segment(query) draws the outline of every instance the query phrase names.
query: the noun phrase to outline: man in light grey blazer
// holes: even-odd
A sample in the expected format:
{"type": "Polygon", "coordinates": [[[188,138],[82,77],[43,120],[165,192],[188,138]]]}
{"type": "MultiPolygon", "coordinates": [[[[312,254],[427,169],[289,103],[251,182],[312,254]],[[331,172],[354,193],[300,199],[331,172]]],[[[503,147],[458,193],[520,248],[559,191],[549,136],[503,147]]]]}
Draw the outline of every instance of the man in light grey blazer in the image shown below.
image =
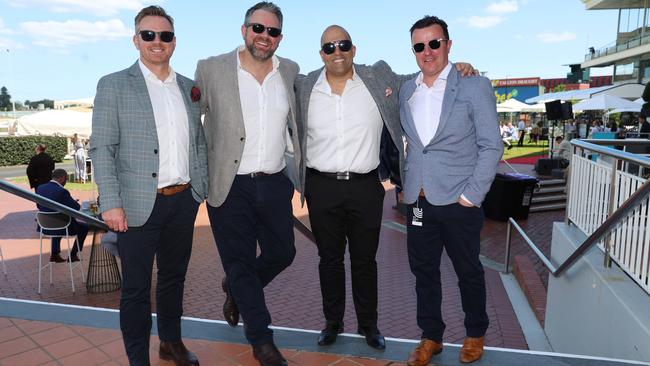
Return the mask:
{"type": "Polygon", "coordinates": [[[415,23],[410,30],[412,49],[421,72],[402,86],[399,97],[401,120],[407,143],[404,171],[404,201],[410,204],[407,219],[407,244],[411,269],[416,277],[417,307],[417,322],[422,331],[422,340],[409,357],[408,365],[427,365],[433,355],[442,352],[442,338],[445,327],[441,313],[440,259],[444,246],[452,262],[458,278],[465,318],[466,336],[460,355],[460,362],[472,362],[482,357],[484,337],[489,322],[485,309],[486,298],[484,272],[479,259],[481,230],[484,218],[480,206],[495,176],[497,166],[503,152],[497,119],[495,98],[490,81],[483,77],[461,78],[447,58],[452,45],[446,23],[437,17],[427,16],[415,23]]]}
{"type": "Polygon", "coordinates": [[[141,10],[135,18],[134,46],[140,51],[140,58],[134,65],[124,70],[102,77],[98,83],[93,113],[90,155],[93,161],[95,178],[99,189],[102,218],[112,230],[117,232],[117,243],[121,261],[123,278],[120,305],[120,323],[127,356],[131,365],[149,365],[149,341],[152,321],[150,295],[154,257],[157,263],[156,306],[160,359],[172,361],[177,365],[199,365],[196,355],[187,350],[182,341],[180,325],[185,276],[190,257],[195,219],[199,205],[207,194],[208,185],[205,135],[201,126],[199,105],[191,98],[192,80],[174,72],[169,63],[175,47],[173,20],[161,7],[151,6],[141,10]]]}
{"type": "Polygon", "coordinates": [[[293,61],[273,55],[282,38],[282,13],[274,3],[260,2],[247,10],[241,31],[245,44],[229,53],[198,61],[195,78],[202,95],[200,101],[208,145],[210,189],[208,196],[208,213],[215,240],[226,276],[222,285],[228,296],[224,308],[224,316],[230,325],[237,326],[240,311],[245,324],[244,330],[247,339],[253,347],[253,355],[263,365],[285,365],[286,361],[273,343],[273,331],[269,328],[271,318],[264,299],[264,287],[293,261],[295,254],[291,198],[296,184],[300,153],[296,120],[296,106],[293,86],[299,69],[293,61]],[[259,244],[260,256],[255,255],[259,244]]]}

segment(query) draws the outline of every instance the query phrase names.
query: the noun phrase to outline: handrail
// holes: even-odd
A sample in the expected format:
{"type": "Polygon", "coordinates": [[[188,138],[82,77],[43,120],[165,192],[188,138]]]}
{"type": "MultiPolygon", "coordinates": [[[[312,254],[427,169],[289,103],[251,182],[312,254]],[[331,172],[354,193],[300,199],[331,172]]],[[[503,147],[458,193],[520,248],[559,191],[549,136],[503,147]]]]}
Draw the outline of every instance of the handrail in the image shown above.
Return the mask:
{"type": "Polygon", "coordinates": [[[538,256],[554,277],[558,277],[579,259],[589,249],[611,231],[615,229],[628,215],[632,211],[637,208],[650,193],[650,180],[648,180],[635,192],[615,211],[560,265],[556,268],[552,263],[531,240],[513,218],[509,218],[507,232],[505,273],[509,273],[510,252],[512,225],[516,228],[519,233],[538,256]]]}
{"type": "Polygon", "coordinates": [[[650,140],[644,139],[623,139],[619,140],[611,139],[574,139],[569,142],[574,146],[576,146],[586,150],[610,156],[617,159],[641,165],[645,167],[650,167],[650,158],[633,153],[614,149],[598,145],[621,146],[639,146],[650,145],[650,140]]]}
{"type": "Polygon", "coordinates": [[[40,195],[33,193],[18,186],[9,183],[3,180],[0,180],[0,189],[7,192],[28,200],[58,212],[64,213],[74,218],[82,220],[90,225],[101,229],[108,230],[108,227],[105,222],[94,217],[56,202],[40,195]]]}

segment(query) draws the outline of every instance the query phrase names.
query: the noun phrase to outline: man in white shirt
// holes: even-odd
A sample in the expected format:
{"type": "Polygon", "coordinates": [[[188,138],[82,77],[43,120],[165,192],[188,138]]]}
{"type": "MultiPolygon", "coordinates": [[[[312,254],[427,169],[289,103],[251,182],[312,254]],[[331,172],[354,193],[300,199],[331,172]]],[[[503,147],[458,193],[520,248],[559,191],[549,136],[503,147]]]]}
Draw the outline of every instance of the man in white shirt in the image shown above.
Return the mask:
{"type": "Polygon", "coordinates": [[[416,278],[417,308],[417,322],[422,331],[421,342],[412,352],[407,362],[411,366],[423,366],[429,364],[431,357],[443,351],[442,339],[445,327],[441,312],[442,290],[439,267],[443,248],[454,265],[462,300],[466,337],[460,352],[460,361],[465,363],[476,361],[482,356],[484,340],[489,321],[486,311],[486,295],[484,271],[479,259],[480,247],[480,234],[484,218],[480,206],[492,183],[503,149],[497,118],[495,97],[490,81],[483,77],[460,78],[448,59],[452,44],[446,23],[437,17],[425,16],[411,27],[411,46],[421,72],[417,77],[404,83],[400,90],[400,117],[407,143],[404,170],[404,201],[409,204],[407,220],[407,242],[410,267],[416,278]]]}
{"type": "Polygon", "coordinates": [[[198,61],[195,79],[201,93],[200,102],[202,111],[205,115],[204,126],[208,143],[210,188],[208,198],[208,213],[215,240],[226,276],[221,285],[227,295],[224,307],[224,317],[231,326],[236,326],[241,312],[245,335],[253,349],[253,356],[263,365],[286,365],[286,361],[275,345],[273,339],[273,331],[269,328],[271,317],[264,300],[264,288],[283,270],[290,265],[295,255],[291,198],[298,183],[296,174],[300,158],[300,147],[295,115],[296,109],[293,87],[299,68],[293,61],[273,55],[282,40],[282,12],[274,3],[260,2],[248,9],[241,29],[244,45],[229,53],[198,61]],[[260,256],[256,255],[259,244],[260,256]]]}
{"type": "Polygon", "coordinates": [[[141,10],[136,17],[133,41],[140,54],[139,60],[130,68],[105,76],[98,83],[94,106],[90,155],[94,164],[96,182],[99,188],[102,217],[111,230],[117,232],[117,244],[121,260],[123,278],[120,305],[120,323],[125,347],[130,365],[149,365],[151,318],[152,309],[150,296],[154,258],[157,266],[156,309],[160,359],[172,361],[177,365],[199,365],[197,357],[186,348],[181,339],[181,323],[184,283],[191,252],[195,218],[199,207],[207,192],[207,167],[205,138],[201,124],[198,103],[193,103],[191,96],[193,81],[173,71],[170,64],[176,41],[172,18],[160,6],[150,6],[141,10]]]}

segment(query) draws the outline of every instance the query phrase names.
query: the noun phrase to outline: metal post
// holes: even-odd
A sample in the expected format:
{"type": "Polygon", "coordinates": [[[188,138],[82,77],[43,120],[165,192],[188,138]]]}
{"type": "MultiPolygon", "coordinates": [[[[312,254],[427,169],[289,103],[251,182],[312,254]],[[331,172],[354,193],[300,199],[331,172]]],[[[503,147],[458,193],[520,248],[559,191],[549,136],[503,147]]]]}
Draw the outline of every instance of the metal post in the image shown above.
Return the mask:
{"type": "MultiPolygon", "coordinates": [[[[608,217],[610,217],[615,210],[614,206],[615,204],[615,196],[616,188],[617,172],[620,161],[619,159],[614,158],[611,175],[610,184],[608,208],[608,217]]],[[[610,252],[613,245],[613,237],[610,230],[606,235],[604,239],[603,244],[605,250],[604,261],[604,268],[610,268],[612,263],[610,252]]]]}
{"type": "Polygon", "coordinates": [[[511,222],[508,219],[507,227],[506,236],[507,234],[506,241],[506,248],[504,264],[505,268],[504,273],[509,274],[510,251],[511,248],[512,228],[511,222]]]}

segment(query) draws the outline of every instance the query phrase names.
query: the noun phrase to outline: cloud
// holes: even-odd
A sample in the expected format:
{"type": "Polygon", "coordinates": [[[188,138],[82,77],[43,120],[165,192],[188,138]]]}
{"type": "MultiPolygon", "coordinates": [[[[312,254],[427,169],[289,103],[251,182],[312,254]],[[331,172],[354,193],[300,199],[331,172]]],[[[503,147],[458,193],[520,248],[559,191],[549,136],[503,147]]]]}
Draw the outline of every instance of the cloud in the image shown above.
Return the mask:
{"type": "Polygon", "coordinates": [[[476,28],[489,28],[497,25],[505,20],[505,18],[500,16],[472,16],[463,20],[469,27],[476,28]]]}
{"type": "Polygon", "coordinates": [[[27,48],[22,44],[20,43],[7,38],[0,37],[0,50],[5,53],[7,49],[12,50],[23,50],[27,48]]]}
{"type": "Polygon", "coordinates": [[[575,40],[577,38],[576,34],[568,31],[564,31],[560,33],[543,33],[537,34],[537,38],[540,42],[545,43],[557,43],[575,40]]]}
{"type": "Polygon", "coordinates": [[[6,27],[2,18],[0,18],[0,35],[9,35],[14,34],[13,30],[9,28],[6,27]]]}
{"type": "Polygon", "coordinates": [[[92,22],[77,20],[70,20],[63,22],[51,21],[39,22],[33,21],[21,23],[20,26],[23,31],[34,39],[33,44],[51,48],[66,48],[79,44],[97,42],[107,40],[115,40],[120,38],[132,36],[134,31],[126,27],[122,21],[118,19],[111,20],[92,22]]]}
{"type": "Polygon", "coordinates": [[[143,1],[137,0],[8,0],[9,4],[15,7],[27,8],[28,7],[36,7],[46,9],[49,11],[59,13],[88,13],[99,16],[109,16],[117,14],[120,10],[137,11],[144,7],[143,1]]]}
{"type": "Polygon", "coordinates": [[[516,0],[504,0],[499,2],[488,5],[485,11],[492,14],[500,14],[516,12],[518,11],[518,4],[516,0]]]}

